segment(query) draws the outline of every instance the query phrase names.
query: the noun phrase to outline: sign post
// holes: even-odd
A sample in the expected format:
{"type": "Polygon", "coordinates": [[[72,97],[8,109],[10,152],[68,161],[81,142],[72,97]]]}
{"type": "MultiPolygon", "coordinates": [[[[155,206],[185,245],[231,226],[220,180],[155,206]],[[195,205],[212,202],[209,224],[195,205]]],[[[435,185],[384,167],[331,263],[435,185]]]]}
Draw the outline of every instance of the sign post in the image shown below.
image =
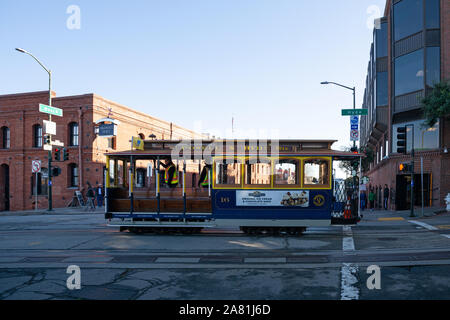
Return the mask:
{"type": "Polygon", "coordinates": [[[41,161],[37,160],[33,160],[32,163],[32,173],[35,173],[35,209],[37,212],[38,208],[38,173],[42,172],[41,171],[41,161]]]}

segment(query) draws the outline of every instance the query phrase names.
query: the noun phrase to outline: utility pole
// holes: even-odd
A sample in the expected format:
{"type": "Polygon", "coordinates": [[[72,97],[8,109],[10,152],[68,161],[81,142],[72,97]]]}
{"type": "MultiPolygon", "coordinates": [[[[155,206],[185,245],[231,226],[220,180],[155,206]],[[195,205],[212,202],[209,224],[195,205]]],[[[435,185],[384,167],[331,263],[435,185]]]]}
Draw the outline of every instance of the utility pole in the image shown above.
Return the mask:
{"type": "MultiPolygon", "coordinates": [[[[53,210],[52,199],[52,152],[50,149],[48,152],[48,207],[48,211],[52,211],[53,210]]],[[[23,49],[19,48],[16,48],[17,51],[23,53],[27,54],[30,56],[39,63],[44,70],[48,73],[49,77],[49,106],[51,107],[52,103],[51,88],[51,71],[47,68],[32,54],[23,49]]],[[[52,115],[50,114],[49,114],[49,120],[51,123],[52,119],[52,115]]],[[[52,136],[50,134],[50,146],[52,139],[51,141],[52,136]]]]}

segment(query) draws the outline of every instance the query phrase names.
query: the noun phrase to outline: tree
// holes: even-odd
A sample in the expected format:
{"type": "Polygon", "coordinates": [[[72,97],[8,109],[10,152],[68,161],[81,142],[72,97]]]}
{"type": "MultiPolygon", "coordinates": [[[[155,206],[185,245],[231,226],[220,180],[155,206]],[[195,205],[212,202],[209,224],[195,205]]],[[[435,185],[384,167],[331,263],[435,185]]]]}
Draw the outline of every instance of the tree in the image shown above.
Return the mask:
{"type": "Polygon", "coordinates": [[[435,85],[431,93],[426,97],[422,99],[422,103],[424,110],[425,121],[425,125],[431,128],[438,122],[439,118],[445,117],[450,115],[450,82],[444,81],[435,85]]]}
{"type": "MultiPolygon", "coordinates": [[[[363,154],[365,155],[363,156],[361,161],[362,167],[362,171],[366,173],[369,169],[370,165],[370,163],[372,163],[374,159],[374,154],[373,150],[368,147],[363,147],[358,151],[363,154]]],[[[351,174],[353,170],[357,170],[359,166],[359,159],[354,159],[356,160],[352,160],[342,161],[340,162],[339,167],[351,175],[351,174]]],[[[347,147],[343,149],[345,150],[343,151],[350,151],[352,147],[347,147]]]]}

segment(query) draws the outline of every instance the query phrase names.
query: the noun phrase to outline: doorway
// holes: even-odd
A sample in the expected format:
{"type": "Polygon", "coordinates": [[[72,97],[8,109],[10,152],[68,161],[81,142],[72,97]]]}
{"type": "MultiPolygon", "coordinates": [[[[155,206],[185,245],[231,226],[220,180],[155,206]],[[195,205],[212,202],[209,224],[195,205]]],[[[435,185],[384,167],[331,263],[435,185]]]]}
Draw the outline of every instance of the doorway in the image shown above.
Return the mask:
{"type": "Polygon", "coordinates": [[[0,168],[0,211],[9,211],[10,209],[10,173],[9,166],[5,164],[3,164],[0,168]]]}
{"type": "MultiPolygon", "coordinates": [[[[411,175],[397,175],[396,182],[396,210],[407,210],[411,208],[411,175]]],[[[422,191],[421,174],[414,174],[414,206],[422,206],[422,191]]],[[[423,191],[424,207],[430,206],[431,192],[430,181],[431,183],[431,174],[423,174],[423,191]]]]}

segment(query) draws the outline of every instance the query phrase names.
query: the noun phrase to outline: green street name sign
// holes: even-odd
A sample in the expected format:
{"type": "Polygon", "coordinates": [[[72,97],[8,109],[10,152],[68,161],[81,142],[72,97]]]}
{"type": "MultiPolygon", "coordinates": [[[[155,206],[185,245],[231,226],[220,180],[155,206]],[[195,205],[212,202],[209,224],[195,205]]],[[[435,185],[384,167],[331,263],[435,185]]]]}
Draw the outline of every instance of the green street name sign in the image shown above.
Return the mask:
{"type": "Polygon", "coordinates": [[[342,116],[367,116],[368,114],[368,109],[343,109],[342,112],[342,116]]]}
{"type": "Polygon", "coordinates": [[[41,104],[39,104],[39,110],[40,112],[61,117],[63,117],[63,110],[58,108],[53,107],[41,104]]]}

